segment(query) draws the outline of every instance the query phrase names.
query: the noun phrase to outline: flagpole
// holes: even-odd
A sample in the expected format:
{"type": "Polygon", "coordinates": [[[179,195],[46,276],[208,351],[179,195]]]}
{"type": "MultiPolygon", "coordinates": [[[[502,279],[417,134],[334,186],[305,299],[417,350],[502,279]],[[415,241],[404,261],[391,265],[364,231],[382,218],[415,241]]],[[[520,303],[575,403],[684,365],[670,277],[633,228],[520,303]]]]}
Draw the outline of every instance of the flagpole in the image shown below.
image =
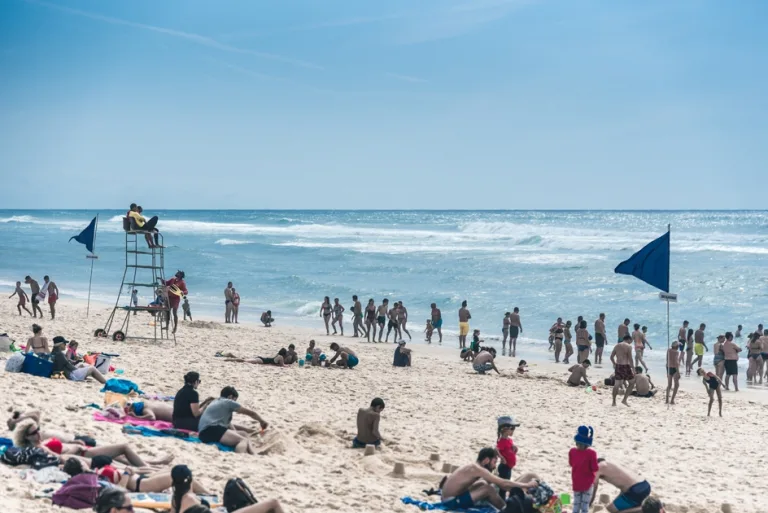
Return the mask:
{"type": "MultiPolygon", "coordinates": [[[[86,258],[91,259],[91,265],[89,281],[88,299],[87,306],[87,310],[86,317],[90,316],[89,315],[90,302],[91,292],[92,278],[94,265],[94,261],[98,258],[95,254],[91,255],[86,255],[86,258]]],[[[96,235],[98,227],[98,213],[97,213],[93,239],[93,248],[95,253],[95,247],[96,235]]]]}
{"type": "MultiPolygon", "coordinates": [[[[669,297],[666,302],[667,302],[667,325],[668,347],[668,351],[670,348],[670,340],[671,342],[670,335],[670,302],[669,297]]],[[[670,235],[670,246],[671,244],[671,224],[668,224],[668,232],[670,235]]]]}

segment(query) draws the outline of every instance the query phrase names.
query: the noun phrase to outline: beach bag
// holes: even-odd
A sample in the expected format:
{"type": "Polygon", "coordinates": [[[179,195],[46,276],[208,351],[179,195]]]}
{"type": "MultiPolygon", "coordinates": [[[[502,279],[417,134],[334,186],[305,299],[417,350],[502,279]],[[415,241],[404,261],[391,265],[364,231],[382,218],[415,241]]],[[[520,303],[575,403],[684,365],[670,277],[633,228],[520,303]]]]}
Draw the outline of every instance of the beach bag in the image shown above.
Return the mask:
{"type": "Polygon", "coordinates": [[[52,501],[54,505],[76,509],[91,509],[95,504],[101,489],[96,474],[88,473],[82,473],[71,478],[58,490],[53,494],[52,501]]]}
{"type": "Polygon", "coordinates": [[[225,486],[223,496],[223,503],[228,513],[231,513],[244,507],[259,503],[243,480],[239,478],[233,478],[228,480],[225,486]]]}
{"type": "Polygon", "coordinates": [[[22,372],[32,375],[41,377],[50,378],[53,367],[53,362],[45,358],[38,357],[33,354],[26,354],[22,369],[22,372]]]}
{"type": "Polygon", "coordinates": [[[59,458],[50,454],[41,448],[31,447],[22,448],[14,447],[10,447],[0,456],[0,461],[11,466],[28,465],[37,470],[51,466],[57,466],[59,463],[59,458]]]}
{"type": "Polygon", "coordinates": [[[16,353],[9,357],[6,362],[5,369],[8,372],[20,373],[22,371],[25,360],[25,355],[21,353],[16,353]]]}
{"type": "Polygon", "coordinates": [[[98,354],[95,359],[95,361],[92,365],[103,375],[106,375],[109,371],[110,366],[111,362],[111,356],[103,354],[98,354]]]}

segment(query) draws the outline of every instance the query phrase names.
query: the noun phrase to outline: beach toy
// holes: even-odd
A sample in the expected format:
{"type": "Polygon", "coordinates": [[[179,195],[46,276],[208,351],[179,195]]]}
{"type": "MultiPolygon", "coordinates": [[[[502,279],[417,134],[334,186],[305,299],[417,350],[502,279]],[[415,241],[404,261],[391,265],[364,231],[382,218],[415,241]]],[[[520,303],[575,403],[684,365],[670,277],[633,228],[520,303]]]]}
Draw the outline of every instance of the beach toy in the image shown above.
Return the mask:
{"type": "Polygon", "coordinates": [[[449,464],[451,463],[444,462],[441,469],[442,473],[451,473],[451,468],[453,467],[449,464]]]}
{"type": "Polygon", "coordinates": [[[365,447],[364,454],[366,456],[374,455],[376,450],[375,446],[371,444],[367,444],[365,447]]]}
{"type": "Polygon", "coordinates": [[[432,453],[430,456],[430,460],[433,461],[439,461],[440,459],[440,455],[437,453],[432,453]]]}
{"type": "Polygon", "coordinates": [[[564,493],[560,495],[560,499],[563,506],[566,506],[571,504],[571,498],[570,494],[566,493],[564,493]]]}
{"type": "Polygon", "coordinates": [[[175,285],[172,285],[168,287],[168,292],[180,297],[181,296],[183,296],[183,292],[179,287],[175,285]]]}
{"type": "Polygon", "coordinates": [[[303,359],[299,359],[298,363],[300,367],[303,367],[305,365],[305,361],[303,359]]]}
{"type": "Polygon", "coordinates": [[[393,473],[395,475],[400,476],[404,476],[405,474],[405,468],[404,464],[400,462],[396,462],[394,466],[393,473]]]}
{"type": "Polygon", "coordinates": [[[122,369],[116,369],[115,372],[115,374],[122,375],[124,372],[124,370],[122,369]]]}

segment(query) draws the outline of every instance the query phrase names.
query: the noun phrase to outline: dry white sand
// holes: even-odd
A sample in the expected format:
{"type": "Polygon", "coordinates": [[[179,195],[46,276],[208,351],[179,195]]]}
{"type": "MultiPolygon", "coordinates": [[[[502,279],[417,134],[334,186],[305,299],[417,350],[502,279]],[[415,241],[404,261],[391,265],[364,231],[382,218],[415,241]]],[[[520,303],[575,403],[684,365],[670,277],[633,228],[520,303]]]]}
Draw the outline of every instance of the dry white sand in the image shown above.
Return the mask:
{"type": "MultiPolygon", "coordinates": [[[[146,392],[172,395],[181,387],[183,374],[193,369],[201,373],[200,397],[217,396],[224,385],[235,385],[243,404],[256,410],[271,424],[255,456],[223,453],[214,448],[171,439],[124,436],[119,425],[92,421],[92,408],[71,412],[66,407],[103,402],[97,382],[78,383],[0,372],[0,411],[41,409],[46,427],[93,436],[102,444],[130,441],[143,454],[157,456],[169,453],[192,468],[196,478],[220,494],[228,477],[241,476],[260,498],[279,498],[289,512],[322,512],[419,511],[414,507],[401,505],[400,496],[422,497],[421,490],[438,485],[443,461],[460,466],[473,461],[478,449],[495,444],[496,416],[513,413],[522,423],[514,439],[521,452],[513,476],[530,470],[539,474],[559,492],[570,492],[570,473],[567,456],[577,425],[588,424],[595,428],[595,448],[599,456],[619,462],[648,479],[670,511],[717,512],[725,501],[738,513],[764,512],[765,435],[768,431],[768,409],[761,393],[725,393],[724,419],[706,417],[707,398],[702,384],[691,377],[678,397],[678,405],[668,408],[662,398],[632,400],[631,407],[612,407],[608,388],[589,393],[562,385],[566,366],[540,363],[531,367],[531,377],[514,376],[517,359],[499,357],[503,376],[480,376],[459,359],[456,340],[446,340],[443,347],[415,345],[413,368],[392,368],[393,344],[364,344],[355,339],[326,337],[321,326],[315,331],[279,326],[269,329],[254,326],[196,323],[199,327],[181,324],[177,345],[140,341],[114,342],[90,337],[95,328],[102,326],[109,310],[99,304],[86,320],[83,304],[61,301],[57,321],[43,320],[46,336],[62,335],[80,341],[80,351],[108,351],[122,354],[113,363],[146,392]],[[241,355],[272,355],[293,341],[301,354],[311,337],[327,352],[333,339],[354,349],[361,361],[355,370],[261,366],[227,363],[213,356],[218,349],[241,355]],[[349,447],[355,432],[355,412],[378,396],[387,401],[380,428],[385,439],[384,448],[371,457],[349,447]],[[395,462],[405,463],[406,478],[391,475],[395,462]],[[430,462],[430,453],[440,453],[441,462],[430,462]]],[[[20,480],[13,469],[0,464],[0,509],[7,513],[63,511],[31,495],[46,487],[20,480]]],[[[19,317],[9,303],[0,312],[0,330],[23,342],[30,335],[31,317],[19,317]]],[[[601,493],[617,494],[614,488],[604,484],[601,493]]],[[[143,315],[140,325],[147,330],[149,316],[143,315]]],[[[654,381],[665,383],[660,371],[654,381]]]]}

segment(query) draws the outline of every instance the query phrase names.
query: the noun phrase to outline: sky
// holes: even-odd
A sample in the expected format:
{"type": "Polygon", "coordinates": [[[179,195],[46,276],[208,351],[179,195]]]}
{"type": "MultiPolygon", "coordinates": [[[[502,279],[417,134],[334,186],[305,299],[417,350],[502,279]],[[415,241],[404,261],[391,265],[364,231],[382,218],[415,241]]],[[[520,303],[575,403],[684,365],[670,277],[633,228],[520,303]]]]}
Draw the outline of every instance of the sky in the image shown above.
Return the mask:
{"type": "Polygon", "coordinates": [[[0,0],[0,188],[3,208],[122,208],[134,200],[149,209],[716,209],[767,208],[756,187],[768,184],[768,3],[763,0],[646,0],[641,2],[606,0],[130,0],[0,0]]]}

